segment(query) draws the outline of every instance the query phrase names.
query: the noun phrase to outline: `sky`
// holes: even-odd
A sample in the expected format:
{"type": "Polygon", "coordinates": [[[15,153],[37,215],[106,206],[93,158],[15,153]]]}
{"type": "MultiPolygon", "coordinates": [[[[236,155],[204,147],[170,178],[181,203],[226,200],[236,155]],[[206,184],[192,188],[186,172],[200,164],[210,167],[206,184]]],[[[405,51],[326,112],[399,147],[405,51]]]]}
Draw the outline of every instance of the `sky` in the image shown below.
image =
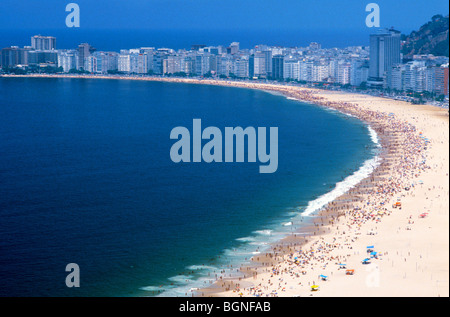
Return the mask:
{"type": "Polygon", "coordinates": [[[261,0],[68,0],[1,0],[0,9],[0,30],[13,29],[32,29],[36,28],[51,29],[65,28],[65,19],[68,14],[65,10],[66,5],[72,2],[78,4],[80,8],[81,28],[94,29],[202,29],[206,28],[220,30],[291,29],[303,30],[312,29],[356,29],[365,28],[365,19],[367,15],[365,8],[368,3],[375,2],[380,6],[382,27],[394,26],[398,29],[409,31],[419,27],[437,13],[448,15],[449,5],[446,0],[388,0],[261,0]]]}
{"type": "Polygon", "coordinates": [[[148,45],[169,45],[173,48],[189,47],[189,43],[196,42],[206,43],[210,45],[229,44],[224,41],[240,41],[250,45],[263,44],[293,46],[316,40],[326,47],[337,47],[345,45],[367,45],[368,35],[375,30],[366,26],[365,21],[368,14],[365,10],[367,4],[374,2],[379,5],[381,27],[394,27],[403,33],[408,34],[430,20],[433,15],[438,14],[448,15],[449,5],[446,0],[311,0],[120,0],[0,0],[0,46],[29,45],[30,35],[39,34],[57,36],[59,45],[67,48],[83,41],[91,41],[104,48],[115,36],[117,46],[108,49],[117,49],[126,45],[139,45],[141,37],[138,32],[146,32],[145,39],[152,39],[148,45]],[[68,3],[77,3],[80,9],[80,28],[68,28],[65,23],[68,13],[65,9],[68,3]],[[108,33],[99,33],[94,39],[92,30],[112,31],[108,33]],[[220,43],[213,43],[215,38],[220,38],[220,43]],[[129,33],[133,38],[127,36],[127,30],[134,31],[129,33]]]}

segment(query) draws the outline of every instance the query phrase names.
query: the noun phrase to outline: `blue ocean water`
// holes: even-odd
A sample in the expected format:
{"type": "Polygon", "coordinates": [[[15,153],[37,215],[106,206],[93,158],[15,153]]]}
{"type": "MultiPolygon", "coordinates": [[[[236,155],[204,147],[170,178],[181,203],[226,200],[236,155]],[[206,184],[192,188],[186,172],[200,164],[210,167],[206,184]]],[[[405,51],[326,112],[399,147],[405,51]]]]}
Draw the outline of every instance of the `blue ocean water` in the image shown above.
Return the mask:
{"type": "Polygon", "coordinates": [[[0,296],[153,296],[158,289],[165,296],[183,296],[188,288],[201,286],[210,277],[222,269],[245,260],[291,229],[283,225],[308,210],[312,202],[327,194],[374,156],[375,145],[365,124],[352,117],[262,91],[238,88],[126,80],[0,78],[0,296]],[[184,126],[191,130],[193,118],[201,118],[202,126],[229,127],[278,127],[279,138],[278,171],[272,174],[259,174],[259,163],[172,163],[169,153],[174,141],[168,137],[175,126],[184,126]],[[65,283],[67,263],[77,263],[80,268],[80,288],[68,288],[65,283]]]}

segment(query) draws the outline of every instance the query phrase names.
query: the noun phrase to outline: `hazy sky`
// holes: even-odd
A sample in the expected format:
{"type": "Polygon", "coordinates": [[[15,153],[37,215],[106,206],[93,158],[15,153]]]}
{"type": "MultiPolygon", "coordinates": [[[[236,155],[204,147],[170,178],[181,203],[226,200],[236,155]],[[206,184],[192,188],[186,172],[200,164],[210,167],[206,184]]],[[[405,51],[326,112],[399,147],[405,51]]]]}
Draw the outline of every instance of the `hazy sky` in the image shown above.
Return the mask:
{"type": "Polygon", "coordinates": [[[66,5],[73,2],[80,6],[81,16],[81,28],[90,29],[150,29],[154,30],[171,29],[247,30],[264,29],[293,30],[324,29],[364,29],[366,15],[365,8],[368,3],[375,2],[381,7],[381,26],[386,27],[394,26],[405,33],[418,28],[435,14],[448,14],[449,6],[447,0],[428,0],[424,1],[410,0],[302,0],[0,0],[0,30],[37,29],[65,29],[66,5]]]}

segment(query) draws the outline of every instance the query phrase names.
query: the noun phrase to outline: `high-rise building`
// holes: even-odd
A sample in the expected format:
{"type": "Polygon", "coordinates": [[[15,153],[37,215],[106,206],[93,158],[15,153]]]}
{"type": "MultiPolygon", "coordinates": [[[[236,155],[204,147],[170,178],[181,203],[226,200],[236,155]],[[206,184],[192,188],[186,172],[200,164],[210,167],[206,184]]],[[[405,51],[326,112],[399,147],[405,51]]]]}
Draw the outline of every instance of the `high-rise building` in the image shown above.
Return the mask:
{"type": "Polygon", "coordinates": [[[234,64],[234,69],[233,73],[234,73],[236,77],[241,78],[248,78],[249,76],[249,61],[247,58],[242,57],[238,59],[237,59],[234,64]]]}
{"type": "Polygon", "coordinates": [[[343,85],[345,85],[350,84],[351,66],[351,65],[349,62],[345,61],[340,61],[338,64],[338,73],[337,82],[343,85]]]}
{"type": "Polygon", "coordinates": [[[404,81],[403,83],[404,77],[405,68],[404,65],[395,65],[388,70],[387,75],[385,81],[385,88],[393,89],[394,90],[399,91],[403,91],[404,89],[404,81]]]}
{"type": "Polygon", "coordinates": [[[153,63],[152,61],[153,66],[152,71],[156,74],[163,74],[163,62],[167,55],[161,52],[158,52],[153,55],[153,63]]]}
{"type": "Polygon", "coordinates": [[[434,91],[439,95],[443,95],[448,96],[449,94],[449,64],[447,63],[448,64],[444,65],[435,68],[435,84],[434,91]]]}
{"type": "Polygon", "coordinates": [[[181,72],[183,72],[187,74],[191,74],[194,73],[195,58],[192,56],[184,56],[181,60],[181,72]]]}
{"type": "Polygon", "coordinates": [[[129,73],[131,70],[131,57],[129,53],[125,52],[122,50],[118,57],[118,71],[121,72],[129,73]]]}
{"type": "Polygon", "coordinates": [[[77,69],[78,55],[77,51],[73,50],[70,50],[66,51],[62,51],[58,52],[58,67],[62,67],[64,72],[68,72],[74,69],[77,69]]]}
{"type": "Polygon", "coordinates": [[[395,65],[401,63],[400,40],[400,32],[393,29],[384,30],[377,34],[370,35],[370,53],[369,76],[369,84],[373,86],[379,85],[383,83],[383,78],[388,70],[395,65]]]}
{"type": "Polygon", "coordinates": [[[56,38],[51,36],[46,36],[36,35],[32,37],[31,38],[31,47],[35,50],[55,50],[56,48],[56,38]]]}
{"type": "Polygon", "coordinates": [[[5,68],[10,67],[14,67],[20,65],[28,65],[29,61],[28,60],[28,54],[31,50],[28,48],[20,48],[16,46],[14,46],[7,48],[3,48],[0,52],[0,66],[5,68]]]}
{"type": "Polygon", "coordinates": [[[249,63],[249,73],[250,77],[255,78],[266,77],[267,74],[266,69],[266,56],[265,52],[258,51],[256,52],[250,56],[249,63]]]}
{"type": "Polygon", "coordinates": [[[329,76],[329,68],[327,64],[319,63],[314,63],[312,69],[312,81],[318,82],[322,82],[327,80],[329,76]]]}
{"type": "Polygon", "coordinates": [[[48,64],[52,66],[57,66],[58,62],[58,52],[54,50],[32,50],[28,52],[28,65],[48,64]]]}
{"type": "Polygon", "coordinates": [[[299,63],[299,80],[302,81],[308,81],[308,69],[313,66],[312,65],[311,63],[304,60],[301,60],[299,63]]]}
{"type": "Polygon", "coordinates": [[[229,55],[225,55],[217,58],[217,74],[220,75],[228,76],[231,74],[229,73],[234,73],[236,75],[235,71],[233,69],[233,64],[232,57],[229,56],[229,55]]]}
{"type": "Polygon", "coordinates": [[[426,78],[427,69],[424,61],[413,61],[404,65],[403,82],[403,90],[410,91],[421,92],[425,90],[426,84],[425,82],[426,78]]]}
{"type": "Polygon", "coordinates": [[[140,49],[141,53],[146,57],[147,61],[147,68],[146,73],[153,70],[153,57],[155,49],[152,47],[145,47],[140,49]]]}
{"type": "Polygon", "coordinates": [[[97,50],[87,43],[83,43],[78,46],[78,69],[81,70],[85,70],[85,62],[88,56],[89,57],[95,50],[97,50]]]}
{"type": "Polygon", "coordinates": [[[206,54],[197,54],[195,57],[195,65],[194,63],[195,69],[195,73],[200,76],[202,76],[210,72],[210,56],[207,52],[206,54]]]}
{"type": "Polygon", "coordinates": [[[301,61],[299,64],[299,80],[311,82],[313,79],[313,73],[314,61],[310,60],[305,60],[307,61],[301,61]]]}
{"type": "Polygon", "coordinates": [[[146,54],[140,53],[140,49],[133,49],[129,51],[130,71],[132,73],[139,74],[143,74],[147,73],[149,69],[148,64],[148,58],[146,54]]]}
{"type": "Polygon", "coordinates": [[[285,59],[284,62],[283,73],[284,79],[291,80],[299,80],[300,78],[300,63],[298,60],[292,59],[285,59]]]}
{"type": "Polygon", "coordinates": [[[272,78],[276,80],[283,79],[284,77],[284,56],[282,55],[276,55],[272,57],[272,78]]]}
{"type": "Polygon", "coordinates": [[[271,77],[272,75],[272,51],[268,49],[264,51],[263,51],[265,63],[265,76],[267,77],[271,77]]]}
{"type": "Polygon", "coordinates": [[[101,73],[105,74],[109,71],[118,71],[118,54],[115,52],[96,52],[86,58],[85,66],[85,70],[94,73],[101,73]]]}
{"type": "Polygon", "coordinates": [[[163,62],[163,73],[166,74],[166,73],[170,74],[177,73],[182,71],[182,59],[180,56],[170,55],[163,62]]]}
{"type": "Polygon", "coordinates": [[[367,83],[369,68],[367,61],[363,60],[355,60],[351,62],[350,77],[350,84],[353,86],[360,86],[363,82],[367,83]]]}
{"type": "Polygon", "coordinates": [[[239,51],[239,47],[240,43],[238,42],[233,42],[232,44],[231,42],[229,49],[230,47],[230,54],[232,54],[233,55],[238,53],[239,51]]]}

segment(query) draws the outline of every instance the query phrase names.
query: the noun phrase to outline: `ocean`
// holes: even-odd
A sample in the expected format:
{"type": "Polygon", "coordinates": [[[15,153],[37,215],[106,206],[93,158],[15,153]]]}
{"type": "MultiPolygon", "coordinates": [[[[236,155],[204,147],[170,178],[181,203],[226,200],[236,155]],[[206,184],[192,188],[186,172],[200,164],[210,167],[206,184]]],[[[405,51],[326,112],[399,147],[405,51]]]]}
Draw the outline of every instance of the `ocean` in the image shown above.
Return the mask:
{"type": "Polygon", "coordinates": [[[377,139],[373,131],[365,123],[345,114],[259,90],[205,85],[122,80],[35,78],[0,78],[0,264],[1,296],[186,296],[191,288],[201,287],[222,270],[228,271],[245,262],[300,225],[299,217],[313,217],[318,208],[352,186],[370,172],[376,159],[377,139]],[[259,174],[259,163],[174,163],[170,158],[170,149],[174,142],[169,136],[173,127],[184,126],[191,130],[194,118],[202,119],[202,126],[229,127],[278,127],[278,170],[271,174],[259,174]],[[65,284],[67,263],[77,263],[80,269],[80,288],[70,288],[65,284]]]}

